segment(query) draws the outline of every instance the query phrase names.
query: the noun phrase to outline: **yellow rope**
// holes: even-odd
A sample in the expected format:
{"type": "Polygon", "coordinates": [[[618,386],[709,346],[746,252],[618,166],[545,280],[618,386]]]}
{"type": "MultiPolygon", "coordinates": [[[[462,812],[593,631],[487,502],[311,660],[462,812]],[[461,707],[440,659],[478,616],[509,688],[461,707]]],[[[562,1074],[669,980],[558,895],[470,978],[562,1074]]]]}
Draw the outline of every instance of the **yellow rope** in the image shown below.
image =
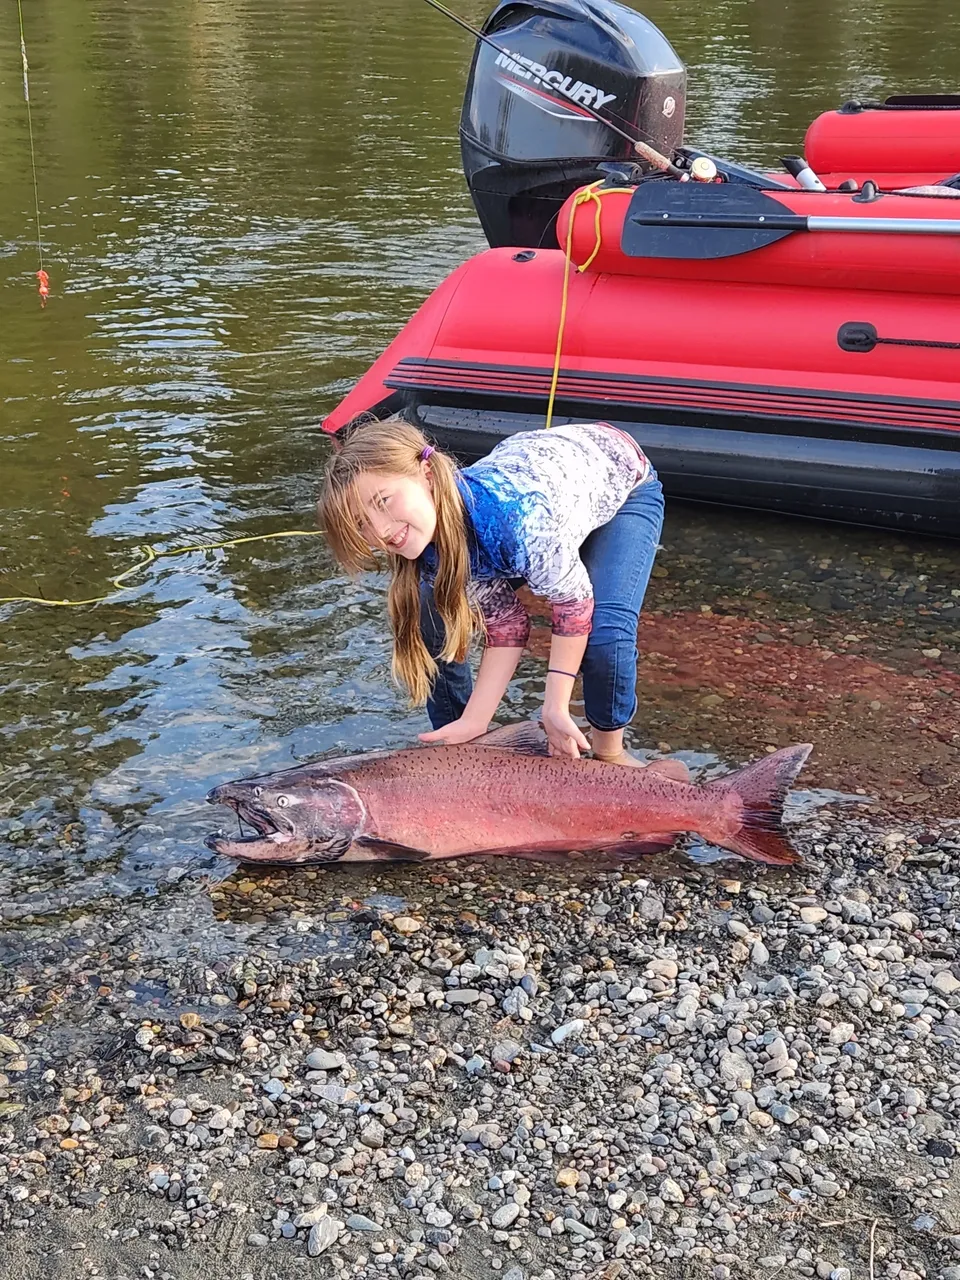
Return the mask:
{"type": "Polygon", "coordinates": [[[106,602],[112,599],[115,593],[131,589],[121,584],[130,577],[156,560],[175,557],[193,552],[206,551],[232,547],[244,544],[283,538],[321,536],[322,530],[286,530],[266,534],[247,536],[210,543],[204,543],[158,551],[151,544],[141,544],[140,549],[142,558],[118,576],[109,579],[114,588],[113,592],[81,600],[53,600],[42,597],[24,596],[0,597],[0,604],[13,603],[28,603],[51,607],[82,607],[106,602]]]}
{"type": "Polygon", "coordinates": [[[602,204],[600,197],[595,190],[590,192],[590,198],[595,202],[595,247],[585,262],[578,267],[578,272],[582,273],[591,265],[599,252],[601,247],[601,226],[602,204]]]}
{"type": "Polygon", "coordinates": [[[602,243],[601,221],[602,211],[601,195],[615,192],[632,194],[633,188],[608,188],[601,192],[597,191],[600,181],[581,189],[574,198],[570,211],[564,255],[564,268],[560,314],[554,360],[544,429],[551,429],[559,376],[565,327],[567,315],[570,269],[572,265],[572,241],[576,210],[582,204],[592,201],[595,205],[595,247],[584,263],[576,268],[580,274],[591,266],[600,251],[602,243]]]}

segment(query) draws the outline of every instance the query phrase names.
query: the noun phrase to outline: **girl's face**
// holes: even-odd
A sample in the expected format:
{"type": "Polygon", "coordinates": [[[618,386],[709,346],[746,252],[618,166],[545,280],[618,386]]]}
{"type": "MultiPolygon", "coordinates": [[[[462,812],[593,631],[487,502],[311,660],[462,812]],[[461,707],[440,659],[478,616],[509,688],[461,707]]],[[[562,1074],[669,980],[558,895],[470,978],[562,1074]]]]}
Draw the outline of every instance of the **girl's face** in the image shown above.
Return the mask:
{"type": "Polygon", "coordinates": [[[366,471],[361,473],[356,480],[356,491],[364,517],[361,533],[374,548],[384,547],[388,552],[415,560],[433,539],[437,522],[436,509],[431,492],[429,462],[421,462],[419,472],[412,476],[366,471]]]}

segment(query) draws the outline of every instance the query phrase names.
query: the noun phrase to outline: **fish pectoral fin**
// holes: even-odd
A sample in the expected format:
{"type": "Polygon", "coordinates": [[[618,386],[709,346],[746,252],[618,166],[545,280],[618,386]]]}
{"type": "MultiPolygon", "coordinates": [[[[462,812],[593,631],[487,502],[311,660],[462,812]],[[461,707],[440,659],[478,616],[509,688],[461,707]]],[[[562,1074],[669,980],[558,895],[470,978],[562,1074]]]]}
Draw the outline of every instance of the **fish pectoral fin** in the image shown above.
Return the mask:
{"type": "Polygon", "coordinates": [[[528,720],[496,728],[492,731],[470,741],[469,746],[487,746],[528,755],[549,756],[549,747],[547,737],[540,722],[528,720]]]}
{"type": "Polygon", "coordinates": [[[420,862],[431,859],[431,854],[427,851],[375,837],[362,836],[356,839],[354,843],[386,861],[420,862]]]}
{"type": "Polygon", "coordinates": [[[638,856],[646,856],[662,852],[672,847],[678,838],[678,833],[663,832],[647,833],[641,837],[624,839],[604,846],[596,851],[608,855],[625,857],[638,856]]]}

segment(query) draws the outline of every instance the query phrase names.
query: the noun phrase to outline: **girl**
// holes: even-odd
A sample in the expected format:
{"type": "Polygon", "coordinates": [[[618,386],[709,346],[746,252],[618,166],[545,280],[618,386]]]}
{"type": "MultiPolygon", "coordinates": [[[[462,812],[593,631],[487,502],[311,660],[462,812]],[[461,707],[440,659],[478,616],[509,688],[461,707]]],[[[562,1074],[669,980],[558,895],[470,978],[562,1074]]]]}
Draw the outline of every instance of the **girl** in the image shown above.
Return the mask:
{"type": "Polygon", "coordinates": [[[459,472],[452,458],[432,447],[422,433],[399,417],[357,427],[329,461],[319,504],[320,521],[335,557],[349,573],[373,566],[376,549],[387,553],[393,571],[387,604],[394,636],[393,671],[417,705],[426,702],[434,732],[419,735],[423,742],[464,743],[485,733],[515,671],[529,635],[529,619],[512,586],[523,582],[551,603],[553,625],[542,719],[552,753],[578,758],[586,750],[606,761],[639,765],[624,749],[623,732],[635,713],[638,618],[664,520],[662,489],[648,460],[628,435],[604,423],[560,426],[512,435],[479,462],[459,472]],[[591,744],[569,714],[570,695],[582,668],[585,715],[593,730],[591,744]],[[473,635],[484,634],[485,644],[474,688],[466,658],[473,635]]]}

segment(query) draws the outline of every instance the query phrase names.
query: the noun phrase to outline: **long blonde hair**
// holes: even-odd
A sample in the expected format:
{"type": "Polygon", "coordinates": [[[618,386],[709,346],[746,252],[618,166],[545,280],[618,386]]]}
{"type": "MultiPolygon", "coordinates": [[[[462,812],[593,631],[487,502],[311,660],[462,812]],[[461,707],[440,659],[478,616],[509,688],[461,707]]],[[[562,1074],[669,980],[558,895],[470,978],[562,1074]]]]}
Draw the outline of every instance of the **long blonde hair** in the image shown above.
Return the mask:
{"type": "MultiPolygon", "coordinates": [[[[349,574],[378,566],[375,552],[361,532],[365,518],[355,486],[360,473],[371,472],[412,477],[419,475],[423,454],[430,444],[421,431],[398,416],[357,426],[328,461],[318,505],[318,517],[335,558],[349,574]]],[[[463,661],[481,620],[469,600],[470,559],[464,503],[456,482],[457,466],[450,456],[434,449],[429,455],[431,489],[437,520],[434,538],[438,565],[434,589],[436,606],[445,628],[445,644],[440,656],[445,661],[463,661]]],[[[394,638],[392,665],[393,677],[408,689],[414,705],[425,703],[438,670],[425,645],[420,632],[420,563],[392,553],[389,557],[392,575],[388,596],[388,611],[394,638]]]]}

